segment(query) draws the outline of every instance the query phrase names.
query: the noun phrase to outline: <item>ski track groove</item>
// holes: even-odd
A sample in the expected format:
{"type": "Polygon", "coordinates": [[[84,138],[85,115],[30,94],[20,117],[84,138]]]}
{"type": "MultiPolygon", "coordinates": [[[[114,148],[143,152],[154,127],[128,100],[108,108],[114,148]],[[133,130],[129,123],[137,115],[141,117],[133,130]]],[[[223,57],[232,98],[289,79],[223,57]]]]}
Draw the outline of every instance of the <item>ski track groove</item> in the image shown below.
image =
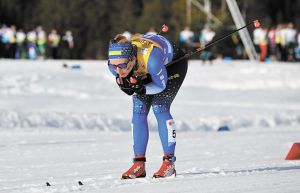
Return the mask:
{"type": "MultiPolygon", "coordinates": [[[[138,179],[133,179],[125,180],[119,179],[112,177],[113,175],[99,177],[95,178],[98,174],[92,175],[86,175],[83,177],[78,176],[76,177],[72,176],[52,177],[53,180],[45,180],[44,184],[38,183],[39,184],[30,183],[19,186],[2,188],[0,192],[14,191],[25,192],[23,193],[32,192],[40,192],[38,193],[47,192],[53,193],[60,192],[67,192],[81,191],[79,192],[88,191],[92,191],[115,187],[116,188],[133,185],[161,183],[161,182],[168,183],[180,180],[183,178],[191,180],[199,178],[209,178],[229,176],[239,177],[240,176],[263,174],[270,174],[280,172],[299,172],[300,166],[278,166],[276,167],[263,167],[259,168],[239,169],[230,169],[215,171],[211,170],[189,169],[194,171],[188,172],[182,172],[177,174],[177,177],[173,177],[164,179],[156,179],[149,177],[138,179]],[[51,186],[46,186],[46,182],[50,182],[51,186]],[[80,180],[83,184],[81,187],[78,183],[80,180]],[[75,180],[70,180],[73,178],[75,180]]],[[[117,172],[109,172],[106,174],[117,174],[117,172]]]]}

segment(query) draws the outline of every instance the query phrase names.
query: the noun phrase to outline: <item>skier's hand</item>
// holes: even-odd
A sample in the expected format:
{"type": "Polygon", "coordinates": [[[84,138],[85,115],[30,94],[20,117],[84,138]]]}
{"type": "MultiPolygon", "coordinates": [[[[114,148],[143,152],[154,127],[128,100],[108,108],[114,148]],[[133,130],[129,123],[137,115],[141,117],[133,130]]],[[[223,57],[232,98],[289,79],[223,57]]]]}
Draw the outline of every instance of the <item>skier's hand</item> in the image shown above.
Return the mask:
{"type": "Polygon", "coordinates": [[[134,91],[131,87],[131,85],[127,79],[126,78],[116,77],[116,82],[121,90],[127,94],[127,95],[131,95],[135,92],[134,91]]]}
{"type": "Polygon", "coordinates": [[[130,77],[130,80],[131,88],[135,93],[139,95],[142,95],[146,94],[146,89],[140,78],[136,77],[132,76],[134,77],[130,77]]]}

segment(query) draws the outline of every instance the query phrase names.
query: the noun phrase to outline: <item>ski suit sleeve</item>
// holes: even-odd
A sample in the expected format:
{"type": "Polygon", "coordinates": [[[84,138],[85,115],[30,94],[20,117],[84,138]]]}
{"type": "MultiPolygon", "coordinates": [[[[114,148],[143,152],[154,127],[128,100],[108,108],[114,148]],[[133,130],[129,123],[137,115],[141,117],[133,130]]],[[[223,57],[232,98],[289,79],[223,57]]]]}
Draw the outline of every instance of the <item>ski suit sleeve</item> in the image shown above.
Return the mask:
{"type": "Polygon", "coordinates": [[[152,81],[151,83],[145,85],[146,89],[146,94],[156,94],[162,92],[166,87],[167,81],[168,79],[167,72],[166,68],[164,64],[164,57],[163,53],[161,49],[154,47],[149,57],[149,59],[147,63],[147,70],[150,75],[151,75],[152,81]]]}

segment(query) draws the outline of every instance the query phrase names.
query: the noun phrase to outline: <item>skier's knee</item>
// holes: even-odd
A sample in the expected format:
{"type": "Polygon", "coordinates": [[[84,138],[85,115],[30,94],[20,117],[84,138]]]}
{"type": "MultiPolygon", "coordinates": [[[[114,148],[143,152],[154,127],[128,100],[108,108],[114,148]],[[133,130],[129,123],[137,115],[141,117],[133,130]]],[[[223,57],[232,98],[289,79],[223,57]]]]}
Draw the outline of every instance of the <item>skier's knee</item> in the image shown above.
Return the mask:
{"type": "Polygon", "coordinates": [[[156,104],[152,106],[154,114],[155,113],[156,114],[166,112],[170,111],[169,110],[169,106],[164,104],[156,104]]]}
{"type": "Polygon", "coordinates": [[[144,104],[134,104],[133,108],[133,112],[137,114],[147,114],[148,110],[147,106],[144,104]]]}

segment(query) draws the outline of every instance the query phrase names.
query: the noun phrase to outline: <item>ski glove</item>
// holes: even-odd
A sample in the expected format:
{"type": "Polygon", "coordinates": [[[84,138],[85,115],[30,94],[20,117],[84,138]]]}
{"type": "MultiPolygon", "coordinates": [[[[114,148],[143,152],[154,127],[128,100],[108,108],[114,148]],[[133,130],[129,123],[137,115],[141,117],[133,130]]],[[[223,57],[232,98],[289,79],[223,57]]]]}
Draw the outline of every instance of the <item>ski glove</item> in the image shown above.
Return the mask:
{"type": "Polygon", "coordinates": [[[135,93],[139,95],[143,95],[146,94],[146,89],[144,85],[142,80],[138,77],[133,77],[135,76],[131,77],[130,78],[131,88],[135,93]]]}
{"type": "Polygon", "coordinates": [[[128,77],[124,78],[122,78],[118,76],[116,78],[116,82],[121,90],[127,94],[128,95],[132,95],[135,93],[139,95],[143,95],[146,94],[146,89],[144,85],[149,83],[152,82],[152,79],[150,74],[147,74],[145,78],[142,79],[141,77],[135,76],[128,77]]]}
{"type": "Polygon", "coordinates": [[[131,84],[130,83],[126,78],[122,78],[118,76],[116,78],[116,82],[121,90],[127,94],[128,95],[132,95],[134,94],[134,90],[131,88],[131,84]]]}

